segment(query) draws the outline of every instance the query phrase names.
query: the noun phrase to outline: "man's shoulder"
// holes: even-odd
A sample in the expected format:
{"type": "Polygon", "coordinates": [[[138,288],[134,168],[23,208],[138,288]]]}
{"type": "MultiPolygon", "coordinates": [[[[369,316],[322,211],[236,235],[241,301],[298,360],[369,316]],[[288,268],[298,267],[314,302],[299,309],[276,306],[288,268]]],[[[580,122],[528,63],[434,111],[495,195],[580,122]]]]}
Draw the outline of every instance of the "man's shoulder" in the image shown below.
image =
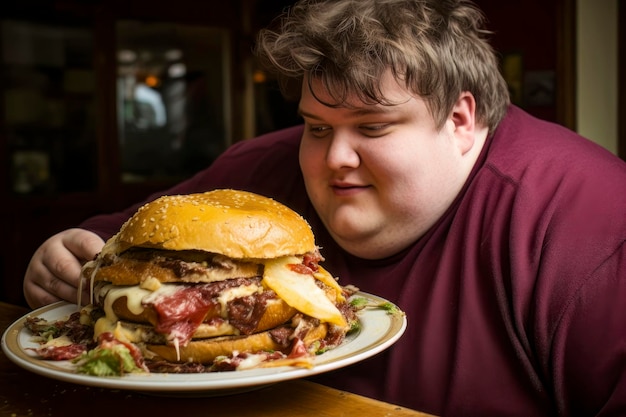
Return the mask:
{"type": "Polygon", "coordinates": [[[554,186],[562,186],[579,178],[585,182],[600,181],[606,186],[611,183],[618,184],[626,184],[626,163],[601,146],[571,130],[555,123],[538,119],[517,108],[512,108],[492,138],[485,164],[489,169],[497,171],[500,176],[514,182],[532,184],[537,182],[547,186],[550,181],[554,182],[554,186]]]}

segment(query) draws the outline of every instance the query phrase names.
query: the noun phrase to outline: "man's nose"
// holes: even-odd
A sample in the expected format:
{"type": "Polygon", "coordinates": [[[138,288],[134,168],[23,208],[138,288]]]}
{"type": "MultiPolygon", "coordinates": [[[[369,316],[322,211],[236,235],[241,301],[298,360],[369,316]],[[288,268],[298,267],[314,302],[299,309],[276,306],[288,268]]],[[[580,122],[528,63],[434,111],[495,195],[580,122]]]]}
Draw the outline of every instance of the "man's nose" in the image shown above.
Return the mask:
{"type": "Polygon", "coordinates": [[[340,130],[334,132],[327,151],[326,158],[328,167],[334,170],[338,170],[346,168],[355,168],[359,166],[360,162],[360,157],[357,148],[357,142],[355,136],[351,133],[340,130]]]}

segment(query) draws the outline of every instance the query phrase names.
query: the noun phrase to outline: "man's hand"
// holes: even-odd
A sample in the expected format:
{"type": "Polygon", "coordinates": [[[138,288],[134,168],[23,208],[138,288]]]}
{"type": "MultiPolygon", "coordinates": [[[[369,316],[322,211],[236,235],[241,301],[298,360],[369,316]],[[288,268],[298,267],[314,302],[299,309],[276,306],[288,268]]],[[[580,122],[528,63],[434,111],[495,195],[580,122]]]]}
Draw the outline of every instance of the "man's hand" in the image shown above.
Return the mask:
{"type": "MultiPolygon", "coordinates": [[[[73,228],[61,232],[49,238],[38,248],[32,257],[25,274],[23,288],[26,300],[31,308],[37,308],[57,301],[64,300],[75,303],[77,302],[81,268],[84,263],[93,259],[102,249],[104,242],[99,236],[92,232],[83,229],[73,228]]],[[[84,293],[82,297],[83,302],[89,299],[88,288],[83,288],[84,293]]]]}

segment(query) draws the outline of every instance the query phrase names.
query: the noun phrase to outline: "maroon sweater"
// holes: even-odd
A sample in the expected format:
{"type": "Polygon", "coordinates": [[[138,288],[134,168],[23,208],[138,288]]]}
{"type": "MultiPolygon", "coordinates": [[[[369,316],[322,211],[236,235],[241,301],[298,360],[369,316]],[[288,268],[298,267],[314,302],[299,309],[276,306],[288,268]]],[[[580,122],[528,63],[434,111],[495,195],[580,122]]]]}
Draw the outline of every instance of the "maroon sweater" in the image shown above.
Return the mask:
{"type": "MultiPolygon", "coordinates": [[[[234,145],[206,170],[164,193],[187,193],[227,187],[247,190],[273,197],[304,215],[312,226],[325,259],[324,265],[344,284],[351,284],[398,304],[407,313],[408,327],[403,337],[388,350],[364,362],[315,378],[324,384],[440,415],[469,416],[626,415],[626,164],[602,148],[561,127],[535,119],[513,106],[483,151],[462,192],[443,217],[416,243],[393,257],[374,261],[355,258],[338,247],[331,239],[307,198],[298,164],[298,144],[303,127],[295,127],[234,145]]],[[[80,225],[108,239],[137,207],[122,213],[94,217],[80,225]]]]}

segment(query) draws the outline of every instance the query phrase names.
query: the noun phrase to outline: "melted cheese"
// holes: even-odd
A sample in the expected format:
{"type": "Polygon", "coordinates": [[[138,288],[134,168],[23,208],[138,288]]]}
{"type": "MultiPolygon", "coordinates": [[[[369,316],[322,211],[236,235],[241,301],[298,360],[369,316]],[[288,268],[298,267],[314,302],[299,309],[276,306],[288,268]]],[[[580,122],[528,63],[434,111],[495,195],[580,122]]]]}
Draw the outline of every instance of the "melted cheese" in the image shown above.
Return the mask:
{"type": "MultiPolygon", "coordinates": [[[[140,315],[144,311],[143,303],[158,303],[160,298],[173,294],[182,288],[179,284],[162,284],[158,285],[150,284],[146,286],[154,289],[153,291],[137,286],[117,286],[110,284],[104,285],[101,290],[102,294],[106,294],[104,305],[105,317],[99,319],[95,326],[96,336],[104,332],[113,332],[117,339],[135,342],[141,342],[141,330],[134,331],[119,325],[117,316],[112,308],[114,301],[126,296],[127,307],[129,311],[136,315],[140,315]]],[[[255,284],[227,289],[222,292],[217,299],[220,304],[222,318],[227,318],[227,303],[236,298],[247,296],[263,290],[262,286],[255,284]]],[[[211,337],[239,333],[236,329],[227,322],[223,322],[216,325],[202,324],[201,333],[203,337],[211,337]]],[[[177,340],[179,336],[175,331],[168,335],[169,340],[177,340]]]]}
{"type": "MultiPolygon", "coordinates": [[[[239,363],[236,368],[238,370],[245,370],[254,368],[258,366],[262,363],[267,360],[267,353],[261,353],[259,354],[248,354],[246,358],[239,363]]],[[[233,356],[236,356],[237,352],[233,352],[233,356]]]]}
{"type": "Polygon", "coordinates": [[[142,282],[140,283],[140,287],[151,291],[155,291],[159,289],[162,285],[162,283],[155,277],[150,276],[142,282]]]}
{"type": "MultiPolygon", "coordinates": [[[[315,278],[335,290],[335,301],[344,301],[341,288],[334,278],[325,270],[320,267],[319,271],[313,275],[297,273],[291,269],[290,264],[301,264],[301,258],[288,256],[266,261],[264,271],[262,286],[255,284],[226,289],[218,297],[223,318],[227,318],[227,304],[234,299],[251,295],[257,292],[261,292],[265,286],[271,289],[289,305],[305,314],[323,321],[343,327],[347,326],[345,319],[334,303],[321,288],[316,285],[315,278]]],[[[122,297],[126,297],[128,310],[135,315],[139,315],[143,312],[145,303],[158,303],[159,299],[172,294],[179,290],[182,286],[175,284],[164,284],[148,279],[140,286],[115,286],[111,284],[105,285],[102,289],[102,294],[106,294],[104,305],[105,317],[98,320],[95,326],[96,336],[107,331],[112,332],[117,339],[133,342],[141,342],[141,330],[131,330],[120,325],[112,307],[113,303],[122,297]]],[[[204,324],[203,333],[217,335],[230,333],[232,326],[225,324],[214,326],[204,324]]],[[[177,341],[177,334],[170,334],[167,339],[177,341]]]]}
{"type": "MultiPolygon", "coordinates": [[[[101,333],[109,332],[113,334],[116,339],[129,342],[139,343],[144,341],[144,329],[140,327],[134,328],[132,326],[124,326],[120,321],[112,321],[105,316],[97,320],[94,326],[94,335],[96,339],[101,333]]],[[[217,324],[212,324],[202,323],[199,327],[197,331],[199,338],[207,338],[211,337],[235,335],[239,334],[238,330],[227,322],[221,322],[217,324]]]]}
{"type": "Polygon", "coordinates": [[[67,335],[64,335],[51,339],[41,346],[42,348],[53,347],[60,347],[73,345],[74,343],[67,335]]]}
{"type": "Polygon", "coordinates": [[[297,273],[290,268],[289,264],[301,264],[301,259],[291,256],[288,256],[270,260],[266,262],[264,271],[263,282],[288,304],[303,313],[324,322],[328,322],[343,327],[347,326],[345,319],[341,313],[321,288],[316,285],[315,278],[311,275],[297,273]]]}
{"type": "Polygon", "coordinates": [[[142,313],[144,309],[142,305],[142,301],[154,293],[136,286],[115,286],[110,284],[103,287],[101,291],[107,295],[104,301],[104,310],[107,317],[113,322],[117,321],[117,317],[112,308],[113,303],[119,298],[126,297],[128,310],[133,314],[138,315],[142,313]]]}
{"type": "Polygon", "coordinates": [[[153,291],[147,290],[143,288],[139,287],[131,287],[143,292],[144,296],[142,297],[141,302],[148,303],[158,303],[159,299],[173,294],[180,290],[183,286],[176,284],[162,284],[157,288],[153,291]]]}
{"type": "Polygon", "coordinates": [[[91,315],[92,312],[94,307],[92,303],[80,309],[80,313],[79,320],[80,324],[85,325],[93,325],[93,321],[91,315]]]}
{"type": "Polygon", "coordinates": [[[343,295],[343,291],[341,287],[333,276],[326,270],[322,267],[318,265],[318,271],[313,274],[314,278],[320,281],[335,290],[336,301],[341,302],[345,301],[345,297],[343,295]]]}
{"type": "Polygon", "coordinates": [[[112,333],[115,339],[125,342],[140,343],[144,341],[144,332],[142,328],[125,327],[120,321],[112,321],[105,316],[97,320],[94,326],[94,337],[96,338],[101,334],[107,332],[112,333]]]}
{"type": "MultiPolygon", "coordinates": [[[[88,262],[85,266],[88,264],[93,264],[93,269],[91,275],[88,277],[89,281],[89,291],[90,297],[89,304],[94,304],[94,297],[95,277],[97,272],[101,266],[102,262],[101,256],[97,256],[95,260],[88,262]]],[[[78,305],[81,305],[82,299],[83,282],[83,278],[81,275],[80,283],[78,291],[78,305]]]]}
{"type": "Polygon", "coordinates": [[[218,324],[213,324],[201,323],[196,332],[198,338],[205,338],[221,336],[235,335],[239,335],[240,331],[236,328],[226,321],[223,321],[218,324]]]}

